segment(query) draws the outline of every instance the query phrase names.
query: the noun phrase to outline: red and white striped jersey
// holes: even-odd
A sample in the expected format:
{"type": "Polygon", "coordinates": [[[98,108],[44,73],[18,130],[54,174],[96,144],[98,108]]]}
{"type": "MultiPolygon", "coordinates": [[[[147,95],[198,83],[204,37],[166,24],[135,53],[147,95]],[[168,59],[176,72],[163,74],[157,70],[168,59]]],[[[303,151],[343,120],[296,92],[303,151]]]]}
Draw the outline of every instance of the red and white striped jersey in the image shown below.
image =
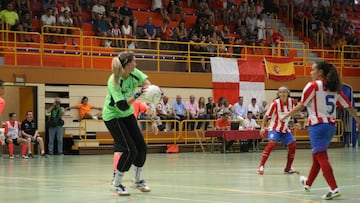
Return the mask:
{"type": "Polygon", "coordinates": [[[327,91],[324,85],[324,80],[316,80],[307,84],[303,90],[302,97],[300,102],[304,104],[307,108],[309,116],[308,120],[309,126],[314,125],[318,123],[336,123],[336,106],[343,108],[347,108],[351,105],[349,101],[341,90],[338,92],[333,92],[327,91]]]}
{"type": "Polygon", "coordinates": [[[10,121],[6,121],[5,124],[4,134],[7,136],[9,136],[13,139],[17,139],[19,136],[20,126],[20,122],[16,121],[15,120],[12,124],[10,121]]]}
{"type": "Polygon", "coordinates": [[[286,103],[284,103],[279,99],[274,100],[270,107],[266,113],[265,115],[266,115],[271,118],[270,124],[269,127],[269,131],[273,130],[284,133],[290,132],[290,130],[288,126],[290,118],[291,117],[289,117],[282,122],[279,121],[279,117],[281,117],[284,115],[288,112],[292,110],[295,105],[295,100],[289,97],[286,103]]]}

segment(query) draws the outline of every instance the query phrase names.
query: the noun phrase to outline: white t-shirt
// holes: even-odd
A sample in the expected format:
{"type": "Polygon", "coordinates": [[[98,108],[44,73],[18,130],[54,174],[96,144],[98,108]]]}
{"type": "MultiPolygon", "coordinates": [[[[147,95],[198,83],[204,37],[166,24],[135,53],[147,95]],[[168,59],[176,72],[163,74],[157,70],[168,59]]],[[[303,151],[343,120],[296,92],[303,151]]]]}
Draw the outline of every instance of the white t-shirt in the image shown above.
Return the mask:
{"type": "Polygon", "coordinates": [[[63,17],[65,16],[60,16],[59,18],[59,22],[62,24],[64,24],[64,26],[72,26],[73,24],[73,19],[71,17],[67,18],[63,17]]]}
{"type": "Polygon", "coordinates": [[[105,12],[106,10],[104,6],[95,4],[92,9],[92,12],[102,16],[105,12]]]}
{"type": "Polygon", "coordinates": [[[162,0],[152,0],[152,10],[154,10],[162,8],[162,0]]]}
{"type": "Polygon", "coordinates": [[[44,26],[45,25],[54,25],[56,24],[56,20],[55,16],[51,15],[52,16],[49,16],[45,14],[41,16],[41,20],[44,26]]]}

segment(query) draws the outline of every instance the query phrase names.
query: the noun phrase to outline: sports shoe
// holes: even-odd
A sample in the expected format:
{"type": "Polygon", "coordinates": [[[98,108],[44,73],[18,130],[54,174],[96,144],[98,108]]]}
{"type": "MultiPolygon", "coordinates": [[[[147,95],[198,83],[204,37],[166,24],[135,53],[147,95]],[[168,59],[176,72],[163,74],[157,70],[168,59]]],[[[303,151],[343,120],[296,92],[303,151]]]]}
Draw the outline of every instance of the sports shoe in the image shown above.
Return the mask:
{"type": "Polygon", "coordinates": [[[305,193],[306,192],[310,192],[311,187],[308,185],[306,185],[307,177],[303,176],[300,176],[300,183],[303,185],[305,193]]]}
{"type": "Polygon", "coordinates": [[[296,170],[292,168],[288,171],[284,171],[284,174],[299,174],[299,171],[296,170]]]}
{"type": "Polygon", "coordinates": [[[330,190],[329,192],[322,196],[322,199],[327,200],[329,200],[340,197],[341,196],[340,192],[338,188],[336,188],[336,189],[332,191],[330,190]]]}
{"type": "Polygon", "coordinates": [[[21,158],[24,159],[28,159],[30,158],[26,155],[22,155],[21,158]]]}
{"type": "Polygon", "coordinates": [[[10,159],[14,159],[15,157],[15,155],[10,155],[9,157],[10,159]]]}
{"type": "Polygon", "coordinates": [[[257,171],[257,172],[259,175],[263,175],[264,173],[264,167],[262,166],[260,166],[257,171]]]}
{"type": "Polygon", "coordinates": [[[44,153],[40,155],[44,158],[48,158],[48,155],[44,153]]]}
{"type": "Polygon", "coordinates": [[[128,191],[127,192],[124,186],[120,184],[119,186],[114,186],[116,185],[112,184],[110,186],[110,191],[116,193],[120,196],[128,196],[131,194],[128,191]]]}
{"type": "Polygon", "coordinates": [[[149,187],[146,185],[144,180],[140,180],[139,182],[134,182],[131,187],[135,189],[138,189],[142,192],[149,192],[151,191],[150,187],[149,187]]]}
{"type": "Polygon", "coordinates": [[[33,158],[34,158],[32,154],[30,154],[32,153],[28,154],[28,158],[32,159],[33,158]]]}

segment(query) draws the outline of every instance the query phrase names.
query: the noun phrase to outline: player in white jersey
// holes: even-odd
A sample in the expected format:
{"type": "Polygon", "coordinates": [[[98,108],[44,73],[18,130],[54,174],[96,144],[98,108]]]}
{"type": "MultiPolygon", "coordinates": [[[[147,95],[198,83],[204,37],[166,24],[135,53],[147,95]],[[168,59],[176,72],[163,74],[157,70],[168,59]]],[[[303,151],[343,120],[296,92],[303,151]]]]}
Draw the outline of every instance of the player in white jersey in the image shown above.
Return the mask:
{"type": "Polygon", "coordinates": [[[288,126],[290,117],[283,122],[279,121],[280,116],[285,114],[291,110],[295,105],[294,99],[290,98],[290,92],[287,87],[281,86],[278,90],[277,96],[278,98],[274,100],[270,107],[263,117],[260,133],[263,136],[265,132],[265,126],[269,118],[271,118],[269,127],[268,128],[268,143],[263,152],[260,164],[257,172],[260,176],[264,174],[264,167],[267,160],[271,152],[275,147],[276,142],[279,141],[284,145],[288,147],[287,163],[283,173],[288,174],[298,174],[299,172],[291,167],[295,156],[296,147],[296,143],[294,138],[288,126]]]}
{"type": "Polygon", "coordinates": [[[341,83],[340,78],[336,69],[333,65],[323,61],[312,64],[311,74],[313,81],[308,83],[303,90],[301,101],[297,105],[296,107],[279,120],[285,121],[290,116],[294,115],[302,110],[306,105],[309,115],[309,133],[312,150],[312,156],[313,162],[308,177],[302,176],[301,175],[300,180],[304,187],[305,191],[309,192],[310,188],[321,169],[324,177],[331,190],[321,197],[328,200],[335,198],[340,197],[340,192],[335,179],[331,165],[328,159],[327,149],[330,142],[334,135],[336,128],[335,126],[336,106],[346,109],[356,120],[360,127],[360,120],[355,109],[351,107],[351,105],[349,101],[341,90],[341,83]]]}

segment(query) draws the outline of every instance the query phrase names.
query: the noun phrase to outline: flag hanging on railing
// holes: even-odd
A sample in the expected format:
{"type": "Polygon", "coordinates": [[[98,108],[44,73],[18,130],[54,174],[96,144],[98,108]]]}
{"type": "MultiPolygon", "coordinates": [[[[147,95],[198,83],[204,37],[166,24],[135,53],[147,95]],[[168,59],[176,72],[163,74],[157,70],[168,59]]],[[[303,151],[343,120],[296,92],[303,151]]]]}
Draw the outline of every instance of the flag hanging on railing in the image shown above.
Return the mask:
{"type": "Polygon", "coordinates": [[[268,78],[273,80],[282,81],[294,80],[296,78],[293,58],[275,58],[268,57],[264,58],[267,75],[268,78]]]}
{"type": "Polygon", "coordinates": [[[224,97],[228,99],[230,104],[237,102],[240,95],[244,97],[244,102],[249,105],[251,98],[257,98],[259,104],[264,100],[265,90],[264,79],[265,81],[265,73],[262,62],[261,60],[246,60],[248,61],[217,57],[211,57],[210,59],[212,72],[213,92],[214,101],[218,101],[219,97],[224,97]]]}

